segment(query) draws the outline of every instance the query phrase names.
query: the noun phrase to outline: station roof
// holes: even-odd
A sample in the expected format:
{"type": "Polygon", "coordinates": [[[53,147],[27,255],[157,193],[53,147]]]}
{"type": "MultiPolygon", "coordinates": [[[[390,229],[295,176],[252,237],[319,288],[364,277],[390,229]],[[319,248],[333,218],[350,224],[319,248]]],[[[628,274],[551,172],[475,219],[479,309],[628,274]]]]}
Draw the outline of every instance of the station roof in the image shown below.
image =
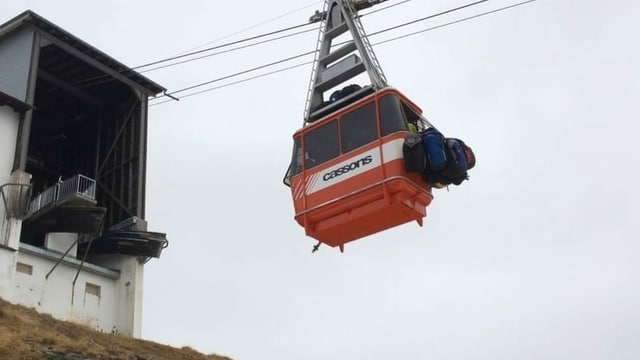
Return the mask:
{"type": "Polygon", "coordinates": [[[0,26],[0,42],[6,37],[18,31],[29,28],[35,28],[61,41],[89,57],[98,63],[111,70],[112,73],[132,81],[153,95],[166,91],[166,89],[127,66],[123,64],[82,40],[56,25],[30,10],[28,10],[8,21],[0,26]]]}
{"type": "Polygon", "coordinates": [[[0,92],[0,106],[7,105],[13,108],[18,111],[24,111],[28,110],[32,108],[31,106],[1,91],[0,92]]]}

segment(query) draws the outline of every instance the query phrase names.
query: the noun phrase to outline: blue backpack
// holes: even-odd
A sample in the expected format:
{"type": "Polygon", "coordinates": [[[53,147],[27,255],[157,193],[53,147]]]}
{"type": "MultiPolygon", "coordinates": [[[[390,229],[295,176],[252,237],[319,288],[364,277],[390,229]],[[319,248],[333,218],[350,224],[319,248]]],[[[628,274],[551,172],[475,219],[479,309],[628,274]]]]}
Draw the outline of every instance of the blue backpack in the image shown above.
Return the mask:
{"type": "Polygon", "coordinates": [[[430,128],[422,133],[422,144],[426,157],[425,172],[437,172],[443,170],[447,164],[447,154],[444,135],[434,128],[430,128]]]}
{"type": "Polygon", "coordinates": [[[440,171],[426,171],[423,175],[423,179],[430,184],[438,188],[442,188],[451,184],[460,185],[463,181],[468,180],[468,171],[475,166],[476,159],[472,150],[462,140],[454,138],[446,138],[444,142],[444,149],[447,159],[445,166],[440,171]]]}
{"type": "Polygon", "coordinates": [[[424,181],[437,188],[442,188],[451,184],[459,185],[464,181],[468,179],[468,171],[475,166],[476,159],[472,149],[459,139],[453,138],[447,138],[435,128],[430,128],[417,134],[409,134],[405,139],[403,146],[403,152],[406,171],[421,173],[424,181]]]}

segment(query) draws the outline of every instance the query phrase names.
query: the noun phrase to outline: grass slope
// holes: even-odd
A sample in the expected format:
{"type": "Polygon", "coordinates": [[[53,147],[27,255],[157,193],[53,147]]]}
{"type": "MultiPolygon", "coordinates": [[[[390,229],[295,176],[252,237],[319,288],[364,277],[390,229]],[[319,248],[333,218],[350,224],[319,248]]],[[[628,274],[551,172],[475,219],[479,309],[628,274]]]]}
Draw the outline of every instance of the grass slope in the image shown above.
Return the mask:
{"type": "Polygon", "coordinates": [[[34,310],[19,306],[0,300],[0,359],[25,360],[79,359],[103,360],[165,360],[231,360],[230,358],[216,355],[204,355],[188,347],[184,347],[180,349],[147,341],[128,338],[123,336],[101,333],[89,328],[68,322],[59,321],[48,315],[40,314],[34,310]]]}

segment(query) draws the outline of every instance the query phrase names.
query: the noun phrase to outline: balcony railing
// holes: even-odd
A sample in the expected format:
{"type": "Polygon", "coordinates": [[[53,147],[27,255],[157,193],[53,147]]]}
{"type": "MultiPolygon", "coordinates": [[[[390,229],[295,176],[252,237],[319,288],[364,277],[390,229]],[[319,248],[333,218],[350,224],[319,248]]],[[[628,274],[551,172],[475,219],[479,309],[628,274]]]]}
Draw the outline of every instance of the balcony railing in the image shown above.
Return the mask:
{"type": "Polygon", "coordinates": [[[55,206],[73,198],[82,198],[91,201],[95,201],[96,191],[96,181],[83,175],[76,175],[76,176],[60,182],[34,197],[29,204],[28,207],[26,216],[29,217],[41,210],[50,206],[55,206]]]}

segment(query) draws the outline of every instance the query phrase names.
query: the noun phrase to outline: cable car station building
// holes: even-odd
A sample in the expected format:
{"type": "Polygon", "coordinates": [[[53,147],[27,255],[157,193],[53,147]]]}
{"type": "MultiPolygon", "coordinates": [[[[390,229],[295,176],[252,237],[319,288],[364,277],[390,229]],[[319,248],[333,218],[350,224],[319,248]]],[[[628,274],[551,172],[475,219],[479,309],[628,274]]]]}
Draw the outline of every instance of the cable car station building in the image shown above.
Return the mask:
{"type": "Polygon", "coordinates": [[[0,297],[10,302],[30,307],[59,319],[84,324],[94,329],[136,337],[141,335],[142,296],[144,263],[159,256],[168,243],[165,234],[148,231],[145,219],[145,196],[147,141],[147,100],[165,89],[31,11],[27,11],[0,26],[0,297]]]}

